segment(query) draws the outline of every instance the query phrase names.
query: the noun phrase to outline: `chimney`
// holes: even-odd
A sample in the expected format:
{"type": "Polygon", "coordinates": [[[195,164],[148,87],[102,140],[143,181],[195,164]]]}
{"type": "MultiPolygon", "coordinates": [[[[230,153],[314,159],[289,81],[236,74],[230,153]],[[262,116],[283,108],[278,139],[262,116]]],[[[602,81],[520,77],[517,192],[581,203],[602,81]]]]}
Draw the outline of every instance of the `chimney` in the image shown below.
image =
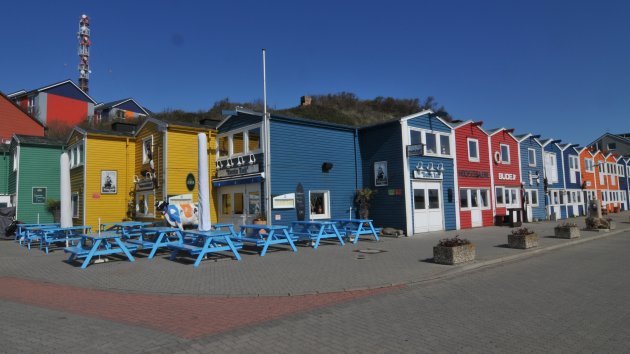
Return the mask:
{"type": "Polygon", "coordinates": [[[310,106],[312,102],[312,97],[310,96],[301,96],[300,102],[300,106],[310,106]]]}

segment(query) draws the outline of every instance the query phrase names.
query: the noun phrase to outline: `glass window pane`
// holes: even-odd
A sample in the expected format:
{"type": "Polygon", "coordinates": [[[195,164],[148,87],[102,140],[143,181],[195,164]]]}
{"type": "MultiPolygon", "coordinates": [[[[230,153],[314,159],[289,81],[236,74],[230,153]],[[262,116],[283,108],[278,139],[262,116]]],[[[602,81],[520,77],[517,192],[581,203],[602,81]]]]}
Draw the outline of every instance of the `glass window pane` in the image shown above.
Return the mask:
{"type": "Polygon", "coordinates": [[[531,149],[528,149],[528,151],[529,165],[534,166],[536,165],[535,154],[535,150],[531,149]]]}
{"type": "Polygon", "coordinates": [[[510,194],[510,190],[506,188],[503,190],[504,194],[504,198],[505,204],[511,204],[510,194]]]}
{"type": "Polygon", "coordinates": [[[496,189],[495,187],[496,204],[502,204],[504,203],[503,192],[503,188],[499,187],[497,187],[496,189]]]}
{"type": "Polygon", "coordinates": [[[438,209],[440,208],[439,197],[439,190],[437,189],[428,189],[429,207],[429,209],[438,209]]]}
{"type": "Polygon", "coordinates": [[[474,140],[470,140],[468,143],[469,158],[472,159],[477,159],[479,158],[478,151],[478,142],[474,140]]]}
{"type": "Polygon", "coordinates": [[[536,205],[538,204],[538,191],[534,190],[532,191],[531,192],[531,204],[536,205]]]}
{"type": "Polygon", "coordinates": [[[242,193],[234,193],[234,214],[242,215],[244,211],[244,194],[242,193]]]}
{"type": "Polygon", "coordinates": [[[519,199],[518,198],[518,193],[517,189],[511,189],[511,204],[518,204],[519,199]]]}
{"type": "Polygon", "coordinates": [[[426,133],[426,153],[430,153],[434,154],[437,153],[436,142],[436,138],[435,134],[430,133],[426,133]]]}
{"type": "Polygon", "coordinates": [[[413,145],[421,144],[421,132],[412,130],[410,132],[410,143],[413,145]]]}
{"type": "Polygon", "coordinates": [[[463,208],[467,208],[469,207],[468,198],[468,189],[461,189],[460,192],[460,207],[463,208]]]}
{"type": "Polygon", "coordinates": [[[310,195],[310,202],[311,214],[318,215],[322,215],[326,213],[325,197],[323,192],[311,192],[310,195]]]}
{"type": "Polygon", "coordinates": [[[231,199],[231,194],[222,194],[222,214],[225,215],[230,215],[232,214],[232,210],[231,208],[232,204],[231,199]]]}
{"type": "Polygon", "coordinates": [[[478,195],[478,190],[476,189],[472,189],[471,192],[471,207],[477,207],[479,206],[478,195]]]}
{"type": "Polygon", "coordinates": [[[253,216],[259,214],[260,212],[260,193],[258,192],[249,192],[248,194],[248,198],[249,208],[248,213],[253,216]]]}
{"type": "Polygon", "coordinates": [[[426,209],[425,200],[425,190],[423,189],[414,189],[414,209],[419,210],[421,210],[426,209]]]}
{"type": "Polygon", "coordinates": [[[233,135],[232,141],[233,147],[233,154],[239,154],[244,152],[244,134],[245,133],[241,132],[233,135]]]}
{"type": "Polygon", "coordinates": [[[229,152],[228,149],[228,137],[226,136],[219,138],[219,147],[218,145],[219,155],[221,157],[227,157],[229,152]]]}
{"type": "Polygon", "coordinates": [[[449,136],[441,135],[440,138],[440,144],[441,154],[444,155],[450,155],[450,140],[449,136]]]}
{"type": "Polygon", "coordinates": [[[482,205],[484,207],[489,207],[489,190],[485,189],[481,189],[483,190],[480,190],[481,195],[482,205]]]}
{"type": "Polygon", "coordinates": [[[260,147],[260,128],[256,128],[248,131],[248,151],[254,151],[259,149],[260,147]]]}
{"type": "Polygon", "coordinates": [[[501,145],[501,161],[506,163],[510,161],[509,150],[509,146],[507,145],[501,145]]]}

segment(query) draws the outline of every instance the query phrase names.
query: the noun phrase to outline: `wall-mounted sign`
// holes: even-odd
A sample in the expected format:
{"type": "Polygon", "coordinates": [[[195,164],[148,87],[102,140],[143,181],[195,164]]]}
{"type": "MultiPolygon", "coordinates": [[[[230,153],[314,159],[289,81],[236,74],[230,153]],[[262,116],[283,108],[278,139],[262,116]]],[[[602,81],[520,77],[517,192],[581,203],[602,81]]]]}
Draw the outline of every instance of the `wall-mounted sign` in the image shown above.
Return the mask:
{"type": "Polygon", "coordinates": [[[413,144],[411,145],[407,145],[406,149],[407,155],[408,156],[423,156],[424,154],[424,145],[422,144],[413,144]]]}
{"type": "Polygon", "coordinates": [[[32,190],[32,204],[42,204],[46,203],[47,197],[47,187],[33,187],[32,190]]]}
{"type": "Polygon", "coordinates": [[[295,208],[295,197],[296,199],[295,193],[289,193],[287,194],[279,195],[272,198],[272,202],[273,204],[272,208],[275,209],[291,209],[295,208]]]}
{"type": "Polygon", "coordinates": [[[487,171],[466,170],[459,170],[457,174],[461,177],[480,178],[490,178],[490,173],[487,171]]]}
{"type": "Polygon", "coordinates": [[[136,182],[136,188],[135,186],[136,191],[142,191],[151,190],[154,188],[154,184],[152,179],[143,179],[136,182]]]}
{"type": "Polygon", "coordinates": [[[191,173],[189,173],[186,178],[186,186],[188,190],[189,191],[193,191],[195,187],[196,181],[194,175],[191,173]]]}
{"type": "Polygon", "coordinates": [[[260,170],[259,164],[250,165],[223,169],[217,171],[217,177],[224,177],[241,175],[245,174],[258,173],[260,170]]]}
{"type": "Polygon", "coordinates": [[[443,178],[443,173],[442,171],[434,170],[423,170],[415,169],[414,172],[414,178],[419,179],[437,179],[442,180],[443,178]]]}
{"type": "Polygon", "coordinates": [[[101,194],[117,194],[117,171],[110,171],[112,170],[107,171],[103,170],[105,171],[101,171],[101,194]]]}
{"type": "Polygon", "coordinates": [[[498,179],[501,180],[516,180],[517,178],[518,177],[514,174],[506,173],[498,173],[498,179]]]}
{"type": "Polygon", "coordinates": [[[375,184],[376,187],[387,186],[388,184],[388,176],[387,161],[380,161],[378,162],[374,162],[374,166],[375,184]]]}

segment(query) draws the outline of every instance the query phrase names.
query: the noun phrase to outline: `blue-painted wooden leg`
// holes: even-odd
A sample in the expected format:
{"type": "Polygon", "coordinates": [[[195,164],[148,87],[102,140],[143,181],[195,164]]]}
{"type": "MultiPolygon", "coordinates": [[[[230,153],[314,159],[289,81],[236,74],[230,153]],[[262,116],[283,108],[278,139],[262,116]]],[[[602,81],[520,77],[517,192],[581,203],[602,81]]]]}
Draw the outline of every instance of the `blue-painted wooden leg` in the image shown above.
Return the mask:
{"type": "Polygon", "coordinates": [[[152,249],[149,255],[148,259],[152,259],[160,246],[161,243],[163,238],[165,237],[165,233],[161,232],[160,232],[156,241],[153,245],[152,249]]]}
{"type": "Polygon", "coordinates": [[[274,230],[270,230],[269,234],[267,234],[267,237],[264,245],[260,255],[263,256],[266,254],[267,250],[272,239],[273,238],[274,230]]]}
{"type": "Polygon", "coordinates": [[[379,238],[377,233],[374,227],[373,226],[373,225],[370,221],[369,226],[374,236],[376,241],[379,241],[379,238]]]}
{"type": "Polygon", "coordinates": [[[316,249],[318,248],[319,244],[324,232],[324,226],[322,226],[319,231],[314,244],[313,248],[316,249]]]}
{"type": "Polygon", "coordinates": [[[101,240],[99,239],[95,241],[91,248],[82,265],[81,268],[84,269],[88,266],[93,256],[100,245],[101,244],[101,240]]]}
{"type": "Polygon", "coordinates": [[[210,241],[211,243],[212,239],[211,237],[207,237],[204,243],[204,245],[195,262],[194,265],[195,268],[198,267],[201,261],[208,252],[210,241]]]}
{"type": "Polygon", "coordinates": [[[287,230],[285,229],[283,229],[284,236],[285,236],[287,240],[293,251],[293,252],[297,252],[297,249],[294,243],[287,230]]]}
{"type": "Polygon", "coordinates": [[[341,246],[344,246],[345,244],[341,235],[335,225],[333,223],[332,227],[335,234],[339,241],[341,246]]]}
{"type": "Polygon", "coordinates": [[[132,256],[130,252],[124,244],[120,238],[115,238],[116,243],[117,243],[120,248],[128,258],[130,262],[134,262],[135,260],[133,256],[132,256]]]}
{"type": "Polygon", "coordinates": [[[352,232],[354,235],[354,237],[353,244],[357,244],[359,240],[360,233],[362,228],[362,225],[359,225],[356,230],[352,232]]]}
{"type": "Polygon", "coordinates": [[[225,236],[225,238],[226,242],[233,253],[237,261],[241,261],[241,257],[229,236],[225,236]]]}

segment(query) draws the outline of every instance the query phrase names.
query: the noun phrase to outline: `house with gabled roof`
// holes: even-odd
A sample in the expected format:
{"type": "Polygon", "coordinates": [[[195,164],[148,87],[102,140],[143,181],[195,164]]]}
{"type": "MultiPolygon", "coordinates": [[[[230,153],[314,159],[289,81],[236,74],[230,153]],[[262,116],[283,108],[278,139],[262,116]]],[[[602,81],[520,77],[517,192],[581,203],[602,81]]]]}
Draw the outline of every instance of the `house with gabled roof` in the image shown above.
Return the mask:
{"type": "Polygon", "coordinates": [[[28,91],[22,90],[8,95],[9,98],[41,122],[48,125],[53,122],[63,123],[67,125],[75,125],[93,117],[96,101],[78,87],[73,81],[68,79],[63,81],[28,91]]]}
{"type": "Polygon", "coordinates": [[[630,133],[620,134],[613,134],[607,132],[589,144],[589,146],[592,146],[601,151],[615,153],[621,156],[630,157],[630,133]]]}
{"type": "Polygon", "coordinates": [[[45,124],[41,122],[24,110],[8,97],[1,92],[0,93],[0,143],[8,143],[10,140],[13,134],[18,134],[38,136],[43,136],[45,132],[45,124]]]}
{"type": "Polygon", "coordinates": [[[94,109],[94,114],[96,122],[106,122],[114,120],[130,120],[149,116],[150,112],[145,108],[139,104],[132,97],[110,102],[97,104],[94,109]]]}
{"type": "Polygon", "coordinates": [[[523,201],[525,212],[525,220],[530,221],[545,220],[547,216],[545,208],[545,203],[543,155],[543,150],[542,145],[539,140],[541,135],[534,135],[529,133],[515,136],[519,142],[520,152],[521,180],[525,197],[523,201]]]}

